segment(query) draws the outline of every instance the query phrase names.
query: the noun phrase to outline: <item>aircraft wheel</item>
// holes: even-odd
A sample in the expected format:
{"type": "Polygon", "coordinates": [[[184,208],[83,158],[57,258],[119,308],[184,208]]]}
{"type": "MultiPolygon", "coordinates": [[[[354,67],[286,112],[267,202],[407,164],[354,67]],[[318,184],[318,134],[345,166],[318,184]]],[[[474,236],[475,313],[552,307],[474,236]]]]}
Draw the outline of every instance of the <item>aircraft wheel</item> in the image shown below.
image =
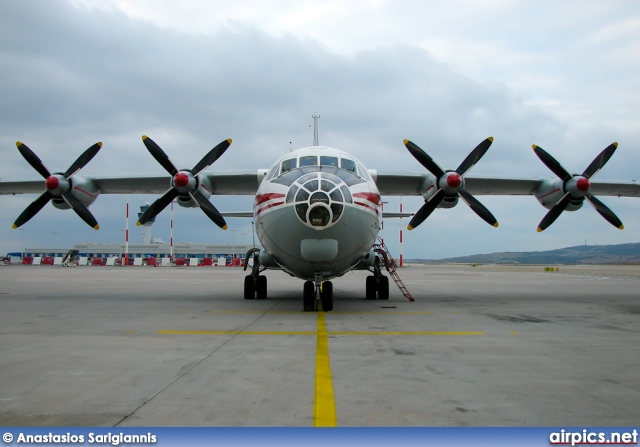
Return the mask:
{"type": "Polygon", "coordinates": [[[327,312],[333,310],[333,284],[329,281],[325,281],[322,285],[321,298],[323,311],[327,312]]]}
{"type": "Polygon", "coordinates": [[[257,277],[256,288],[257,299],[266,299],[267,297],[267,277],[263,275],[260,275],[257,277]]]}
{"type": "Polygon", "coordinates": [[[379,278],[378,289],[378,299],[383,300],[388,300],[389,298],[389,278],[386,276],[382,276],[379,278]]]}
{"type": "Polygon", "coordinates": [[[244,298],[247,299],[254,299],[256,290],[255,289],[255,282],[253,276],[249,275],[245,277],[244,286],[244,298]]]}
{"type": "Polygon", "coordinates": [[[303,305],[304,311],[315,311],[315,284],[311,281],[307,281],[304,283],[303,294],[303,305]]]}
{"type": "Polygon", "coordinates": [[[369,300],[375,300],[376,298],[376,289],[377,289],[376,285],[375,276],[370,276],[366,277],[366,299],[369,300]]]}

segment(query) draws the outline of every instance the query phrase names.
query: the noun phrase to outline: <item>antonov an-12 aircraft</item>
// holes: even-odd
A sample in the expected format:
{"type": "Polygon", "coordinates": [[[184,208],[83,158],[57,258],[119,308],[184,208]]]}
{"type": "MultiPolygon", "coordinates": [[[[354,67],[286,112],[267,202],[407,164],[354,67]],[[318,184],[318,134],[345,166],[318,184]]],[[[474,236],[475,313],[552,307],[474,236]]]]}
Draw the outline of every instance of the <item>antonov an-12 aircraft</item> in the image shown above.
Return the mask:
{"type": "Polygon", "coordinates": [[[455,170],[445,170],[413,142],[404,139],[404,145],[426,171],[419,173],[385,173],[368,169],[357,159],[343,150],[318,145],[317,120],[319,115],[314,115],[314,145],[286,153],[269,168],[237,173],[217,173],[206,170],[230,147],[231,139],[222,141],[191,169],[177,169],[163,150],[150,137],[142,136],[145,147],[171,177],[132,177],[126,178],[81,176],[77,174],[100,150],[102,142],[91,146],[64,172],[51,173],[34,152],[20,141],[16,147],[26,160],[46,181],[0,181],[0,194],[41,193],[39,197],[25,209],[12,226],[16,229],[31,219],[50,201],[57,209],[72,209],[91,227],[98,229],[98,223],[88,208],[100,194],[163,194],[139,218],[138,225],[148,222],[174,201],[184,207],[198,207],[220,228],[227,229],[224,217],[252,217],[262,249],[246,253],[254,260],[251,274],[244,280],[244,299],[267,298],[267,277],[261,274],[267,269],[279,269],[305,281],[302,297],[304,311],[333,310],[333,288],[331,280],[353,270],[369,270],[373,275],[366,277],[365,294],[367,299],[389,299],[389,281],[382,268],[388,261],[376,241],[383,217],[403,217],[399,214],[383,213],[381,195],[421,195],[426,203],[414,214],[410,214],[409,230],[416,228],[437,208],[453,208],[462,199],[480,218],[496,228],[499,224],[490,211],[476,199],[475,195],[533,195],[548,211],[537,228],[542,232],[557,219],[563,211],[576,211],[587,201],[614,227],[622,229],[623,225],[619,218],[594,195],[640,197],[640,186],[635,182],[592,181],[592,177],[605,165],[618,146],[615,142],[605,148],[581,174],[571,174],[553,157],[539,146],[533,145],[534,152],[557,177],[547,178],[522,178],[474,177],[467,174],[492,145],[491,136],[480,143],[455,170]],[[255,197],[252,213],[220,213],[209,200],[214,195],[251,195],[255,197]]]}

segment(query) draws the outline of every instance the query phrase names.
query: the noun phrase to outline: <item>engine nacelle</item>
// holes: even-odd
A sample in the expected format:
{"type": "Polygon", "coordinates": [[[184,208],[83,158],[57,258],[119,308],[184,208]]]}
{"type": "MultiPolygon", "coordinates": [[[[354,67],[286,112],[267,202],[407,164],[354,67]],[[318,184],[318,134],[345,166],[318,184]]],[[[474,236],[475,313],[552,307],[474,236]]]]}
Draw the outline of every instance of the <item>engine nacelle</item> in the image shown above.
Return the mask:
{"type": "MultiPolygon", "coordinates": [[[[70,188],[74,196],[78,198],[86,207],[88,207],[95,202],[101,192],[95,183],[88,179],[75,175],[68,179],[70,188]]],[[[63,210],[71,209],[71,206],[61,197],[54,197],[51,202],[55,208],[63,210]]]]}
{"type": "MultiPolygon", "coordinates": [[[[534,191],[534,195],[541,205],[550,210],[566,193],[562,180],[558,178],[554,179],[545,179],[534,191]]],[[[579,198],[570,202],[565,211],[575,211],[581,208],[584,202],[582,198],[579,198]]]]}
{"type": "MultiPolygon", "coordinates": [[[[186,208],[190,208],[199,207],[199,204],[195,201],[194,201],[190,195],[179,195],[176,199],[177,203],[181,206],[186,208]]],[[[212,196],[211,192],[200,184],[197,189],[205,196],[207,200],[212,196]]]]}
{"type": "MultiPolygon", "coordinates": [[[[430,173],[426,173],[425,176],[422,187],[423,192],[422,195],[425,202],[427,201],[439,190],[438,179],[430,173]]],[[[448,195],[442,200],[438,206],[438,208],[452,208],[456,206],[458,202],[458,194],[448,195]]]]}

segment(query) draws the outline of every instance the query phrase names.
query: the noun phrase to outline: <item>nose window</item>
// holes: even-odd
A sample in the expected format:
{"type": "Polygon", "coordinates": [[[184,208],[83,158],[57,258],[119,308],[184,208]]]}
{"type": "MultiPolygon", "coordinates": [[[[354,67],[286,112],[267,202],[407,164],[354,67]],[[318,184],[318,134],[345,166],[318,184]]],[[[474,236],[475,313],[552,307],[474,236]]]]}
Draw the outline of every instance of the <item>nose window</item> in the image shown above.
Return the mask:
{"type": "Polygon", "coordinates": [[[312,225],[318,227],[323,227],[328,224],[331,217],[330,214],[329,209],[323,206],[316,206],[309,211],[309,220],[312,225]]]}
{"type": "Polygon", "coordinates": [[[303,223],[318,229],[330,226],[337,222],[344,213],[344,203],[352,203],[352,197],[346,184],[336,176],[322,172],[318,173],[307,174],[295,181],[288,193],[286,199],[287,203],[295,202],[295,212],[303,223]]]}

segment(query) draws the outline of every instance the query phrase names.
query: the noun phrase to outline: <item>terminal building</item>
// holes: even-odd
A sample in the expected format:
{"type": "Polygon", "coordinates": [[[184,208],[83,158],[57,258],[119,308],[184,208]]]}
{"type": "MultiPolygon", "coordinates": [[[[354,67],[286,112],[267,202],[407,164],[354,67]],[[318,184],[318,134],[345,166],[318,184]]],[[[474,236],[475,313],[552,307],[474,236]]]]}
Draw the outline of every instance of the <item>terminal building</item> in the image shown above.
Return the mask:
{"type": "MultiPolygon", "coordinates": [[[[240,266],[244,265],[245,254],[254,247],[249,244],[212,244],[182,243],[170,245],[151,237],[151,221],[143,226],[142,243],[87,243],[77,244],[72,247],[36,248],[24,248],[24,253],[17,252],[7,253],[7,259],[14,263],[33,264],[60,264],[71,250],[77,251],[77,255],[81,264],[104,265],[126,264],[125,258],[130,265],[196,265],[227,265],[240,266]]],[[[149,205],[141,207],[141,214],[149,205]]]]}

